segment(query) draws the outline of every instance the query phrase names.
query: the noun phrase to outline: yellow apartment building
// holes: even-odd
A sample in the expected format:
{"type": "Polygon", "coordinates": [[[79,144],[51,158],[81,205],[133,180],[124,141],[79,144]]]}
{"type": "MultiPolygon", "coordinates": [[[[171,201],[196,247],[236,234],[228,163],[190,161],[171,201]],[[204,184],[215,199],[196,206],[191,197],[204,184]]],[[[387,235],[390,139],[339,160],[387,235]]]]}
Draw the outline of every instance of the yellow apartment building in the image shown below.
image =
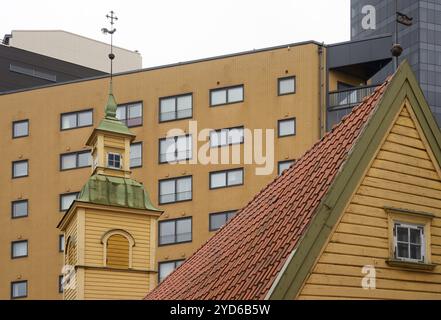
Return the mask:
{"type": "MultiPolygon", "coordinates": [[[[143,183],[151,198],[153,205],[163,211],[158,223],[156,280],[160,281],[213,235],[237,210],[245,205],[282,170],[286,168],[314,144],[325,132],[331,94],[342,94],[336,103],[346,107],[360,100],[359,89],[349,87],[363,85],[362,90],[369,91],[368,80],[383,63],[378,59],[366,69],[366,60],[357,68],[341,66],[330,68],[328,46],[311,41],[118,74],[113,79],[114,92],[118,105],[117,115],[137,137],[130,149],[131,178],[143,183]],[[256,171],[262,164],[178,164],[168,163],[192,157],[205,142],[196,140],[189,127],[191,121],[197,121],[198,129],[208,128],[214,130],[210,134],[210,149],[221,151],[238,147],[243,152],[243,129],[274,129],[274,157],[272,174],[256,176],[256,171]],[[173,129],[180,129],[182,133],[172,137],[167,133],[173,129]]],[[[84,144],[103,116],[108,94],[108,77],[99,77],[84,80],[0,94],[0,127],[3,133],[0,137],[0,229],[0,299],[62,299],[61,273],[65,240],[56,226],[90,176],[92,163],[90,148],[84,144]]]]}

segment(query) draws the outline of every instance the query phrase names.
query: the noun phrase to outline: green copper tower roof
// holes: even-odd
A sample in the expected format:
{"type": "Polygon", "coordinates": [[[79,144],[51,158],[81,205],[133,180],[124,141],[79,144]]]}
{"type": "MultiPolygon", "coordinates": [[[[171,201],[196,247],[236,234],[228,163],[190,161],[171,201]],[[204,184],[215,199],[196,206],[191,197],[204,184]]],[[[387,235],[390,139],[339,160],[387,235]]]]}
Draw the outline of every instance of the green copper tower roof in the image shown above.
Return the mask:
{"type": "Polygon", "coordinates": [[[162,212],[152,204],[147,192],[142,184],[130,178],[114,177],[97,174],[91,176],[83,187],[77,200],[81,202],[85,202],[105,205],[125,207],[129,208],[162,212]]]}

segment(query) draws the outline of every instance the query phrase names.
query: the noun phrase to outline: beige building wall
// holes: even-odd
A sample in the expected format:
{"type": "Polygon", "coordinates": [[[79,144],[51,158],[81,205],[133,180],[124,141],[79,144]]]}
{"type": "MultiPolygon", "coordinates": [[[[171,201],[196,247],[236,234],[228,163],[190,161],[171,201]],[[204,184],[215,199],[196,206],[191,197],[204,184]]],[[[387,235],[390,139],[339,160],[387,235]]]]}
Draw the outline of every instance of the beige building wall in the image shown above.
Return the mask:
{"type": "MultiPolygon", "coordinates": [[[[110,51],[110,47],[108,44],[62,30],[13,30],[10,40],[10,46],[22,49],[44,55],[76,64],[105,72],[110,72],[108,59],[106,59],[110,51]]],[[[115,58],[114,63],[114,73],[136,70],[142,68],[142,58],[140,53],[117,47],[114,47],[115,58]]]]}
{"type": "MultiPolygon", "coordinates": [[[[132,177],[145,184],[154,205],[165,211],[159,221],[192,216],[192,241],[187,243],[159,246],[156,257],[158,262],[186,259],[214,233],[209,231],[209,213],[239,209],[276,176],[278,161],[296,160],[317,141],[320,135],[319,62],[318,46],[312,42],[300,45],[276,48],[163,68],[159,68],[115,76],[114,81],[114,94],[119,104],[141,101],[143,105],[143,124],[130,129],[143,144],[142,167],[133,169],[132,177]],[[252,129],[275,129],[275,146],[274,169],[271,175],[255,175],[256,165],[190,165],[159,164],[159,139],[165,137],[169,129],[176,128],[188,131],[189,119],[159,123],[159,98],[187,93],[193,93],[193,120],[197,120],[198,127],[218,129],[240,126],[252,129]],[[188,175],[193,177],[193,201],[162,205],[158,205],[158,180],[188,175]],[[244,185],[214,190],[209,189],[209,173],[213,171],[244,167],[244,185]],[[209,107],[209,90],[235,85],[244,85],[244,102],[209,107]],[[296,94],[278,96],[278,77],[296,76],[296,94]],[[296,117],[296,135],[277,138],[278,120],[296,117]]],[[[0,167],[5,169],[0,172],[0,213],[0,258],[2,269],[0,276],[0,299],[10,299],[10,283],[19,277],[28,280],[28,299],[60,299],[63,295],[58,293],[58,277],[61,271],[63,254],[58,252],[58,231],[56,227],[62,215],[59,209],[59,194],[79,191],[90,175],[90,168],[60,171],[60,153],[86,150],[85,144],[94,126],[60,131],[60,114],[92,108],[94,125],[102,118],[108,94],[108,78],[101,78],[0,96],[0,126],[7,133],[12,132],[12,121],[30,119],[30,133],[28,137],[13,140],[10,134],[0,135],[0,167]],[[10,259],[10,244],[20,237],[29,240],[29,256],[21,259],[10,259]],[[29,200],[29,217],[20,219],[11,219],[11,202],[20,198],[29,200]],[[19,159],[29,159],[29,177],[11,180],[11,162],[19,159]]]]}

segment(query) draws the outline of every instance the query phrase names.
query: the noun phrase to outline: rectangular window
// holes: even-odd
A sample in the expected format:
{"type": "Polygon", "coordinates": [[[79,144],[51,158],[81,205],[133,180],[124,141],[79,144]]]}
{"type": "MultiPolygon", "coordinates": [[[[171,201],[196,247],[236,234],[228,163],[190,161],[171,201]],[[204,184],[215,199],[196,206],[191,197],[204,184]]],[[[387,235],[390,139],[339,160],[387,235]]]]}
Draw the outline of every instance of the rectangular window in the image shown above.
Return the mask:
{"type": "Polygon", "coordinates": [[[18,281],[16,282],[11,282],[11,299],[26,298],[28,294],[28,282],[26,281],[18,281]]]}
{"type": "Polygon", "coordinates": [[[278,95],[282,95],[293,94],[296,92],[296,83],[295,79],[297,79],[293,76],[291,76],[289,77],[279,78],[278,81],[278,95]]]}
{"type": "Polygon", "coordinates": [[[73,202],[74,201],[76,200],[79,194],[78,192],[74,193],[62,194],[60,196],[60,211],[65,212],[63,211],[67,211],[73,202]]]}
{"type": "Polygon", "coordinates": [[[211,172],[210,175],[210,189],[214,189],[242,185],[244,176],[243,173],[243,168],[238,169],[228,170],[223,171],[211,172]]]}
{"type": "Polygon", "coordinates": [[[218,147],[230,145],[244,143],[244,127],[235,127],[233,128],[229,128],[211,131],[210,134],[210,147],[218,147]]]}
{"type": "Polygon", "coordinates": [[[14,161],[12,164],[12,178],[28,177],[28,160],[22,160],[20,161],[14,161]]]}
{"type": "Polygon", "coordinates": [[[116,153],[108,153],[107,156],[107,167],[117,169],[121,169],[121,163],[122,165],[121,159],[121,155],[116,153]]]}
{"type": "Polygon", "coordinates": [[[93,126],[93,110],[84,110],[82,111],[73,112],[61,114],[61,130],[65,130],[83,127],[93,126]]]}
{"type": "Polygon", "coordinates": [[[179,161],[188,160],[192,158],[192,135],[187,135],[185,136],[180,136],[165,138],[159,140],[159,146],[160,150],[159,153],[159,163],[167,163],[179,161]]]}
{"type": "Polygon", "coordinates": [[[24,241],[15,241],[11,243],[11,255],[12,259],[27,257],[28,255],[28,241],[26,240],[22,240],[24,241]]]}
{"type": "Polygon", "coordinates": [[[13,201],[11,207],[11,215],[13,219],[27,217],[28,215],[28,200],[21,200],[17,201],[13,201]]]}
{"type": "Polygon", "coordinates": [[[164,245],[181,243],[188,242],[192,241],[192,218],[191,217],[187,218],[183,218],[174,220],[159,221],[159,245],[164,245]]]}
{"type": "Polygon", "coordinates": [[[412,224],[395,222],[394,225],[394,234],[395,258],[399,260],[415,262],[425,262],[425,247],[424,230],[424,226],[412,224]]]}
{"type": "Polygon", "coordinates": [[[29,135],[29,120],[20,120],[22,121],[17,121],[13,122],[13,138],[16,138],[25,137],[29,135]]]}
{"type": "Polygon", "coordinates": [[[287,170],[290,166],[294,164],[296,162],[293,160],[288,160],[286,161],[282,161],[278,162],[278,175],[280,175],[283,171],[287,170]]]}
{"type": "Polygon", "coordinates": [[[65,238],[64,234],[60,234],[62,235],[59,235],[59,242],[58,249],[59,247],[59,252],[64,252],[65,248],[65,238]]]}
{"type": "Polygon", "coordinates": [[[160,103],[159,122],[163,122],[191,118],[192,116],[192,94],[187,94],[183,95],[170,97],[160,98],[160,103]]]}
{"type": "Polygon", "coordinates": [[[63,154],[60,155],[60,170],[67,170],[79,168],[90,167],[92,163],[92,159],[91,152],[89,151],[80,151],[82,152],[78,152],[63,154]]]}
{"type": "Polygon", "coordinates": [[[179,202],[190,200],[192,199],[192,176],[184,177],[163,180],[159,181],[159,204],[163,204],[179,202]]]}
{"type": "Polygon", "coordinates": [[[236,211],[227,211],[225,212],[213,213],[209,215],[209,231],[215,231],[219,229],[227,223],[236,213],[236,211]]]}
{"type": "Polygon", "coordinates": [[[121,121],[128,127],[130,127],[141,126],[143,122],[142,115],[143,117],[143,106],[142,102],[136,102],[134,103],[119,105],[117,108],[116,117],[121,121]]]}
{"type": "Polygon", "coordinates": [[[214,89],[210,90],[210,106],[215,106],[228,104],[240,102],[244,101],[244,85],[230,87],[226,88],[214,89]]]}
{"type": "Polygon", "coordinates": [[[296,134],[296,119],[294,118],[292,118],[290,119],[279,120],[278,123],[278,135],[279,137],[292,136],[296,134]]]}
{"type": "Polygon", "coordinates": [[[158,265],[158,272],[159,282],[161,282],[177,268],[185,261],[183,260],[178,260],[174,261],[160,262],[158,265]]]}
{"type": "Polygon", "coordinates": [[[142,167],[142,142],[138,142],[136,143],[131,144],[130,149],[130,168],[142,167]]]}

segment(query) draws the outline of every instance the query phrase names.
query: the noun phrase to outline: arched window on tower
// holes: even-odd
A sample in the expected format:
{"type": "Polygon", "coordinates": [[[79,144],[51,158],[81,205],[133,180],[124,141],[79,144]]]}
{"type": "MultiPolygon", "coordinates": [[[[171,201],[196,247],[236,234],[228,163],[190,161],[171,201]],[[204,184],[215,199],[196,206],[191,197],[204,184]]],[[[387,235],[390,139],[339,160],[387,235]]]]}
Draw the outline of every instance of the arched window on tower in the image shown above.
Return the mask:
{"type": "Polygon", "coordinates": [[[127,232],[123,230],[110,230],[104,234],[102,238],[102,242],[104,246],[104,266],[108,267],[115,268],[127,269],[132,267],[132,248],[135,243],[133,237],[127,232]]]}

